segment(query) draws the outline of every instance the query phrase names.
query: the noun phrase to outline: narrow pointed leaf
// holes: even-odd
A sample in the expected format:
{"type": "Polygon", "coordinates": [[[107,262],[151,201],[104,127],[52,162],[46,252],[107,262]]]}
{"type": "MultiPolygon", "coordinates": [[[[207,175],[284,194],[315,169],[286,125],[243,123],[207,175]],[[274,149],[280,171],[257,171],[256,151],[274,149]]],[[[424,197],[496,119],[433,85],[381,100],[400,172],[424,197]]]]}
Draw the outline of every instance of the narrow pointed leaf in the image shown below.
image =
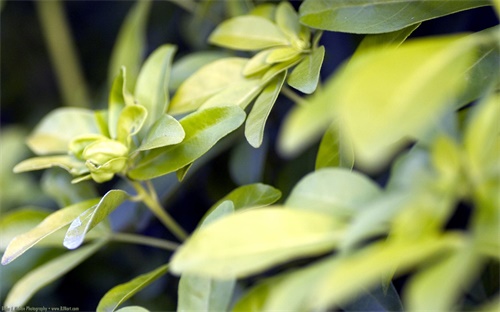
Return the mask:
{"type": "Polygon", "coordinates": [[[182,84],[177,91],[172,99],[168,112],[170,114],[178,114],[188,112],[197,109],[202,103],[215,94],[231,86],[231,84],[241,82],[244,78],[242,72],[245,65],[249,59],[232,57],[218,60],[202,67],[182,84]]]}
{"type": "Polygon", "coordinates": [[[381,195],[381,189],[367,177],[359,173],[340,168],[325,168],[309,174],[305,177],[296,185],[285,203],[286,206],[291,208],[312,210],[330,214],[336,217],[344,218],[353,216],[365,208],[366,205],[375,198],[381,195]]]}
{"type": "Polygon", "coordinates": [[[247,276],[288,260],[300,257],[320,254],[330,250],[337,245],[342,235],[342,228],[338,222],[324,214],[320,213],[275,207],[242,211],[226,217],[194,233],[174,255],[171,262],[172,272],[177,273],[201,274],[215,278],[230,278],[247,276]],[[255,230],[257,225],[259,230],[255,230]]]}
{"type": "Polygon", "coordinates": [[[167,273],[168,269],[168,265],[166,264],[150,272],[141,275],[134,278],[128,282],[115,286],[104,295],[99,302],[97,309],[98,312],[110,312],[114,311],[123,303],[131,297],[156,280],[167,273]]]}
{"type": "Polygon", "coordinates": [[[185,137],[182,143],[153,150],[138,163],[136,167],[129,171],[129,176],[134,179],[149,179],[169,173],[178,170],[191,163],[204,154],[222,138],[240,126],[243,122],[245,118],[245,112],[238,107],[215,107],[193,113],[184,118],[180,122],[185,132],[185,137]]]}
{"type": "Polygon", "coordinates": [[[316,89],[319,81],[319,77],[321,68],[323,62],[325,51],[324,45],[316,49],[310,54],[305,57],[293,70],[287,80],[287,83],[294,88],[304,93],[309,94],[313,93],[316,89]]]}
{"type": "Polygon", "coordinates": [[[25,207],[4,213],[3,212],[0,220],[0,251],[5,251],[8,245],[15,237],[27,232],[37,226],[41,222],[51,213],[49,212],[37,207],[25,207]]]}
{"type": "Polygon", "coordinates": [[[90,207],[98,203],[99,199],[92,199],[87,201],[72,205],[68,207],[59,210],[51,214],[47,217],[39,224],[31,230],[14,238],[7,247],[7,248],[2,258],[2,264],[4,265],[11,262],[46,237],[71,223],[75,218],[90,207]]]}
{"type": "Polygon", "coordinates": [[[99,133],[96,121],[93,112],[89,110],[80,108],[72,108],[67,107],[56,109],[46,115],[36,127],[31,135],[27,138],[27,143],[31,150],[38,154],[42,155],[60,153],[67,153],[69,142],[75,137],[86,134],[99,133]]]}
{"type": "Polygon", "coordinates": [[[262,17],[249,15],[232,18],[219,25],[212,33],[209,38],[209,42],[220,46],[240,50],[258,50],[280,45],[287,45],[289,42],[282,32],[270,21],[262,17]]]}
{"type": "Polygon", "coordinates": [[[119,190],[112,190],[107,192],[99,202],[94,206],[86,210],[74,219],[67,232],[63,243],[66,248],[71,249],[78,248],[83,242],[86,234],[98,224],[102,221],[116,208],[124,201],[130,197],[126,192],[119,190]]]}
{"type": "Polygon", "coordinates": [[[81,174],[87,172],[88,170],[85,166],[84,162],[77,159],[71,156],[65,155],[59,156],[47,156],[30,158],[23,161],[16,165],[13,169],[15,173],[45,169],[53,167],[58,167],[62,168],[71,173],[75,175],[81,174]]]}
{"type": "Polygon", "coordinates": [[[143,151],[175,144],[182,142],[185,136],[185,132],[181,125],[176,119],[171,116],[167,114],[163,114],[162,116],[158,118],[154,124],[150,127],[149,131],[140,145],[139,150],[143,151]]]}
{"type": "Polygon", "coordinates": [[[245,126],[245,136],[250,144],[257,149],[262,143],[264,134],[264,130],[267,119],[284,83],[286,75],[286,71],[276,77],[268,84],[257,98],[248,116],[245,126]]]}
{"type": "Polygon", "coordinates": [[[398,30],[413,24],[447,15],[457,12],[483,6],[490,5],[490,1],[481,0],[457,1],[438,1],[420,0],[416,1],[382,0],[360,0],[356,1],[342,0],[327,0],[323,1],[307,0],[300,6],[300,21],[306,25],[316,28],[333,31],[353,33],[383,33],[398,30]]]}
{"type": "Polygon", "coordinates": [[[169,85],[171,70],[171,65],[174,54],[177,47],[167,44],[156,49],[148,58],[145,62],[139,74],[134,94],[139,104],[145,107],[147,111],[147,118],[139,135],[140,139],[145,135],[150,127],[167,111],[169,102],[169,85]]]}
{"type": "Polygon", "coordinates": [[[62,276],[98,251],[107,241],[105,239],[84,247],[76,251],[68,252],[40,266],[23,276],[13,287],[8,294],[4,304],[5,306],[14,307],[19,307],[24,306],[35,293],[44,287],[62,276]]]}
{"type": "Polygon", "coordinates": [[[113,49],[108,72],[109,83],[111,86],[111,81],[122,66],[127,67],[127,90],[134,90],[135,83],[140,67],[142,59],[142,54],[145,47],[147,18],[151,5],[151,1],[138,1],[131,9],[122,25],[113,49]]]}

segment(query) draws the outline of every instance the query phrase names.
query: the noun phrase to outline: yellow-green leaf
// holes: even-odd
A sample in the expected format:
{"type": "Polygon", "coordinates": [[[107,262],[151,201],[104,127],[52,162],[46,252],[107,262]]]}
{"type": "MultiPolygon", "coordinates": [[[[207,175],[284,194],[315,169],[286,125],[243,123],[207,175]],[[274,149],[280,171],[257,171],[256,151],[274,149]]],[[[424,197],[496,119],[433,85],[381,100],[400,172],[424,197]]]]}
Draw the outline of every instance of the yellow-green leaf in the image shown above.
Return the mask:
{"type": "Polygon", "coordinates": [[[315,169],[318,170],[327,167],[341,167],[349,169],[352,169],[354,165],[354,154],[352,146],[343,134],[337,122],[333,122],[322,137],[316,158],[315,169]]]}
{"type": "Polygon", "coordinates": [[[154,124],[150,127],[149,131],[142,142],[139,148],[140,151],[143,151],[170,145],[176,144],[182,142],[185,136],[184,130],[180,124],[176,119],[171,116],[167,114],[163,114],[162,116],[158,118],[154,124]]]}
{"type": "Polygon", "coordinates": [[[15,173],[37,170],[45,169],[53,167],[59,167],[64,169],[74,175],[84,174],[82,173],[88,172],[88,170],[83,162],[77,159],[72,156],[64,155],[59,156],[47,156],[30,158],[23,161],[16,165],[13,169],[15,173]]]}
{"type": "Polygon", "coordinates": [[[324,45],[318,48],[313,50],[313,52],[306,56],[293,70],[287,80],[287,83],[294,88],[304,93],[309,94],[313,93],[316,89],[319,81],[319,77],[321,68],[323,62],[325,51],[324,45]]]}
{"type": "Polygon", "coordinates": [[[268,63],[274,63],[285,62],[293,59],[302,53],[299,49],[298,51],[295,47],[290,47],[286,46],[288,47],[279,47],[271,50],[269,54],[267,56],[265,61],[268,63]]]}

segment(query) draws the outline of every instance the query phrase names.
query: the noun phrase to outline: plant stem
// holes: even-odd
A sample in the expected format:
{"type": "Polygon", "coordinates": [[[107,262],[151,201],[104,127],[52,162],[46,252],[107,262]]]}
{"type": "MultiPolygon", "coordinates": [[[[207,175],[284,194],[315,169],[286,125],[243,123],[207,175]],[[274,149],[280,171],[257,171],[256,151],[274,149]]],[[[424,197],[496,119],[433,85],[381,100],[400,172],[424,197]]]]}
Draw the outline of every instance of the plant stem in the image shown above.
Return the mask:
{"type": "Polygon", "coordinates": [[[284,85],[281,90],[281,93],[297,104],[301,105],[305,104],[306,101],[296,93],[287,86],[284,85]]]}
{"type": "Polygon", "coordinates": [[[177,238],[183,241],[189,236],[177,223],[163,208],[159,202],[157,195],[154,189],[150,184],[149,187],[149,192],[145,189],[141,183],[137,181],[131,181],[132,185],[137,190],[138,196],[146,205],[160,220],[177,238]]]}
{"type": "Polygon", "coordinates": [[[75,46],[70,33],[70,28],[65,16],[62,2],[59,0],[54,1],[35,1],[36,7],[51,60],[54,67],[64,104],[68,106],[90,107],[88,92],[78,60],[75,46]]]}
{"type": "Polygon", "coordinates": [[[179,246],[179,244],[169,241],[161,239],[154,238],[140,235],[127,233],[114,233],[110,236],[112,241],[128,243],[139,244],[163,249],[173,251],[179,246]]]}

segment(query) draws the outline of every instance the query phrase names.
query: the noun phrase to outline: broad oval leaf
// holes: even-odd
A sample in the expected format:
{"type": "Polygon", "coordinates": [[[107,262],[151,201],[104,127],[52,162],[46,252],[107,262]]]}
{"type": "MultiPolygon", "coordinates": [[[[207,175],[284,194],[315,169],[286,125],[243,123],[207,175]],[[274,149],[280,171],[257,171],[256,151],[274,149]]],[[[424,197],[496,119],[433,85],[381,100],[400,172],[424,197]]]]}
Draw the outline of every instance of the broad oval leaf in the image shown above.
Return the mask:
{"type": "Polygon", "coordinates": [[[251,15],[246,15],[233,18],[221,23],[212,33],[209,38],[210,43],[229,48],[240,50],[258,50],[280,45],[288,45],[289,42],[285,36],[274,23],[262,17],[251,15]]]}
{"type": "Polygon", "coordinates": [[[196,232],[177,250],[171,261],[171,271],[178,274],[183,273],[198,274],[216,278],[226,278],[243,277],[260,271],[269,267],[295,258],[320,254],[332,249],[337,245],[342,235],[343,228],[336,220],[321,213],[275,207],[241,211],[215,222],[196,232]]]}
{"type": "Polygon", "coordinates": [[[299,22],[299,17],[297,13],[291,4],[291,3],[284,1],[277,6],[276,11],[276,23],[279,28],[293,45],[298,48],[306,48],[309,43],[305,42],[300,39],[301,25],[299,22]]]}
{"type": "Polygon", "coordinates": [[[344,0],[340,1],[336,0],[327,0],[321,1],[311,0],[307,0],[302,3],[299,11],[301,22],[311,27],[332,31],[354,33],[363,33],[367,34],[382,33],[398,30],[411,25],[457,12],[483,6],[491,5],[490,1],[483,0],[441,1],[418,0],[414,1],[386,0],[362,0],[352,1],[344,0]]]}
{"type": "Polygon", "coordinates": [[[96,205],[84,211],[74,219],[69,228],[64,239],[63,244],[67,249],[74,249],[79,247],[83,242],[87,233],[102,221],[116,208],[124,201],[130,197],[130,195],[123,191],[119,190],[109,190],[96,205]]]}
{"type": "Polygon", "coordinates": [[[291,47],[288,46],[284,47],[279,47],[271,50],[269,54],[267,56],[265,61],[270,64],[274,63],[285,62],[291,60],[295,58],[302,53],[299,49],[298,51],[295,47],[291,47]]]}
{"type": "Polygon", "coordinates": [[[98,203],[99,199],[91,199],[59,210],[51,214],[35,227],[26,233],[16,236],[9,244],[2,258],[2,264],[5,265],[11,262],[46,237],[71,223],[75,218],[90,207],[98,203]]]}
{"type": "Polygon", "coordinates": [[[118,121],[117,128],[117,140],[123,143],[128,146],[130,143],[131,137],[139,132],[143,126],[145,122],[148,115],[148,111],[143,106],[137,105],[129,105],[124,107],[120,114],[118,121]]]}
{"type": "Polygon", "coordinates": [[[201,105],[200,109],[204,109],[212,107],[229,106],[238,106],[245,110],[247,105],[251,103],[257,95],[262,89],[262,82],[258,79],[245,79],[240,81],[239,81],[232,84],[220,92],[214,95],[207,100],[201,105]]]}
{"type": "Polygon", "coordinates": [[[270,65],[267,61],[268,56],[274,51],[274,48],[270,49],[268,49],[261,51],[253,56],[246,64],[243,70],[243,74],[246,76],[250,76],[260,72],[270,67],[270,65]]]}
{"type": "Polygon", "coordinates": [[[341,168],[325,168],[309,174],[305,177],[296,185],[285,203],[286,206],[291,208],[312,210],[327,213],[337,217],[351,217],[364,208],[368,202],[381,195],[381,189],[367,177],[359,173],[341,168]]]}
{"type": "Polygon", "coordinates": [[[114,287],[105,294],[100,300],[96,310],[99,312],[110,312],[114,311],[124,302],[147,286],[159,278],[167,273],[168,269],[168,264],[166,264],[150,272],[141,275],[134,278],[128,282],[118,285],[114,287]]]}
{"type": "Polygon", "coordinates": [[[171,71],[171,63],[177,47],[167,44],[159,47],[147,58],[139,74],[134,94],[139,104],[145,107],[147,111],[147,117],[144,126],[139,135],[140,140],[144,136],[157,119],[161,118],[168,109],[169,99],[169,83],[171,71]]]}
{"type": "Polygon", "coordinates": [[[263,142],[265,124],[274,104],[276,101],[280,92],[286,77],[286,70],[284,72],[275,77],[263,90],[261,94],[257,98],[248,116],[245,126],[245,136],[250,144],[257,149],[263,142]]]}
{"type": "Polygon", "coordinates": [[[149,129],[149,131],[142,142],[138,150],[143,151],[175,144],[182,142],[185,136],[185,132],[181,125],[176,119],[171,116],[167,114],[162,114],[156,121],[149,129]]]}
{"type": "Polygon", "coordinates": [[[180,123],[184,129],[185,133],[185,137],[182,143],[153,150],[146,156],[138,162],[137,166],[128,172],[129,177],[140,180],[151,179],[180,169],[191,163],[204,154],[222,138],[239,127],[243,122],[245,118],[245,114],[243,110],[238,107],[216,107],[195,112],[182,119],[180,123]]]}
{"type": "Polygon", "coordinates": [[[349,169],[352,169],[354,165],[354,154],[352,146],[343,133],[343,129],[339,128],[338,122],[333,122],[324,134],[320,144],[316,158],[315,169],[318,170],[327,167],[341,167],[349,169]]]}
{"type": "Polygon", "coordinates": [[[106,239],[84,247],[76,251],[68,252],[43,264],[32,271],[24,275],[13,287],[8,294],[6,299],[3,305],[10,307],[19,307],[24,306],[33,295],[42,288],[64,275],[75,267],[98,251],[101,247],[107,243],[106,239]]]}
{"type": "Polygon", "coordinates": [[[179,88],[172,99],[168,112],[170,114],[178,114],[188,112],[196,109],[205,101],[210,97],[224,89],[230,87],[232,84],[244,80],[243,69],[248,60],[245,58],[232,57],[218,60],[206,65],[201,68],[184,82],[179,88]]]}
{"type": "Polygon", "coordinates": [[[98,128],[94,114],[91,110],[80,108],[73,108],[65,107],[56,109],[47,114],[36,127],[31,135],[27,138],[27,143],[31,150],[37,154],[42,155],[60,153],[67,153],[69,142],[75,137],[87,134],[95,134],[99,133],[98,128]]]}
{"type": "Polygon", "coordinates": [[[294,88],[304,93],[309,94],[313,93],[316,89],[319,81],[321,67],[323,62],[325,51],[324,46],[320,46],[311,53],[304,58],[293,70],[287,80],[287,83],[294,88]]]}

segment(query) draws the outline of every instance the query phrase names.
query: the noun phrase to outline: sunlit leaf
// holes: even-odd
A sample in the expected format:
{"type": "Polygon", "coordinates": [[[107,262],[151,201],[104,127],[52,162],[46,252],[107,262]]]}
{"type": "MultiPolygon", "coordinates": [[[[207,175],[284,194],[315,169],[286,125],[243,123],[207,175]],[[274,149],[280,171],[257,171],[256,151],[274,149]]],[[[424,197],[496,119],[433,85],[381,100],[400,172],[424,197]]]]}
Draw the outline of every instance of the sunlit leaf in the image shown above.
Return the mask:
{"type": "Polygon", "coordinates": [[[102,240],[75,251],[68,252],[43,264],[25,275],[15,284],[8,294],[6,299],[3,305],[10,307],[19,307],[24,306],[33,295],[42,288],[56,280],[68,272],[95,253],[108,241],[102,240]]]}
{"type": "Polygon", "coordinates": [[[276,100],[280,92],[286,77],[286,72],[284,72],[277,76],[264,88],[262,92],[257,98],[248,116],[245,126],[245,136],[250,144],[257,149],[262,143],[264,135],[264,130],[267,119],[276,100]]]}
{"type": "Polygon", "coordinates": [[[315,168],[317,170],[327,167],[341,167],[349,169],[352,169],[354,165],[354,155],[352,146],[342,133],[340,128],[337,122],[333,122],[324,134],[319,147],[316,159],[315,168]]]}
{"type": "Polygon", "coordinates": [[[78,160],[72,156],[64,155],[59,156],[47,156],[30,158],[23,161],[16,165],[13,170],[17,173],[36,170],[40,170],[49,168],[54,167],[58,167],[62,168],[71,173],[75,175],[82,174],[89,171],[85,166],[84,162],[78,160]]]}
{"type": "Polygon", "coordinates": [[[242,211],[226,217],[194,233],[174,255],[171,261],[172,272],[177,273],[199,274],[217,278],[226,278],[241,277],[258,272],[273,265],[299,257],[320,254],[333,248],[339,241],[342,235],[342,228],[336,220],[320,213],[282,208],[263,208],[242,211]]]}
{"type": "Polygon", "coordinates": [[[171,71],[171,65],[174,54],[176,50],[175,46],[166,44],[159,47],[148,57],[140,71],[137,81],[134,94],[139,104],[145,107],[147,111],[147,118],[141,131],[139,136],[140,140],[147,132],[149,127],[167,111],[169,102],[169,83],[171,71]]]}
{"type": "Polygon", "coordinates": [[[402,44],[411,34],[414,30],[420,26],[420,22],[406,27],[402,29],[390,32],[378,34],[369,34],[365,36],[356,49],[353,57],[366,52],[373,48],[388,47],[395,46],[402,44]]]}
{"type": "Polygon", "coordinates": [[[239,311],[258,312],[263,311],[265,303],[270,293],[274,287],[274,279],[270,279],[260,283],[249,290],[239,299],[233,307],[233,311],[239,311]]]}
{"type": "Polygon", "coordinates": [[[117,140],[127,145],[128,146],[130,144],[131,136],[137,134],[141,129],[148,115],[147,110],[143,106],[137,105],[129,105],[124,107],[120,114],[118,121],[117,128],[117,140]]]}
{"type": "Polygon", "coordinates": [[[435,1],[421,0],[415,1],[373,0],[343,1],[333,0],[318,1],[314,0],[305,0],[300,8],[300,21],[309,26],[316,28],[333,31],[355,33],[382,33],[394,31],[424,21],[436,18],[457,12],[477,7],[490,5],[489,1],[480,0],[458,1],[435,1]]]}
{"type": "Polygon", "coordinates": [[[313,93],[316,89],[319,81],[319,77],[321,68],[323,61],[325,50],[324,46],[320,46],[320,47],[316,49],[310,54],[305,57],[293,70],[287,80],[288,84],[298,90],[304,93],[309,94],[313,93]]]}
{"type": "Polygon", "coordinates": [[[254,207],[260,207],[270,205],[274,203],[281,198],[281,192],[277,189],[269,185],[258,183],[254,184],[244,185],[239,187],[235,189],[225,196],[214,205],[214,208],[224,201],[229,200],[233,203],[236,210],[245,208],[254,207]]]}
{"type": "Polygon", "coordinates": [[[69,224],[79,215],[90,207],[98,203],[99,199],[93,199],[70,206],[59,210],[51,214],[35,227],[29,231],[15,237],[9,244],[2,258],[2,264],[5,265],[11,262],[46,237],[69,224]]]}
{"type": "Polygon", "coordinates": [[[78,248],[83,242],[86,234],[102,221],[116,208],[124,201],[130,197],[130,195],[123,191],[119,190],[109,190],[96,205],[84,211],[73,220],[67,232],[63,243],[66,248],[71,249],[78,248]]]}
{"type": "Polygon", "coordinates": [[[210,97],[226,88],[230,88],[231,84],[241,82],[244,78],[242,71],[248,59],[232,57],[221,59],[206,65],[201,68],[184,82],[179,88],[172,99],[168,112],[170,114],[178,114],[191,111],[196,109],[205,101],[210,97]]]}
{"type": "Polygon", "coordinates": [[[261,17],[253,15],[246,15],[233,18],[221,23],[212,33],[209,38],[210,43],[229,48],[240,50],[258,50],[280,45],[287,45],[289,42],[282,32],[270,21],[261,17]]]}
{"type": "Polygon", "coordinates": [[[267,56],[265,61],[268,63],[274,63],[285,62],[295,58],[296,57],[302,53],[299,49],[298,51],[295,47],[291,47],[288,46],[284,47],[279,47],[271,50],[269,54],[267,56]]]}
{"type": "Polygon", "coordinates": [[[304,49],[309,47],[309,42],[302,40],[301,35],[302,29],[297,12],[289,2],[283,1],[277,6],[276,13],[276,24],[280,29],[286,36],[293,46],[299,49],[304,49]]]}
{"type": "Polygon", "coordinates": [[[134,179],[149,179],[169,173],[178,170],[191,163],[204,154],[222,138],[240,126],[243,122],[245,118],[245,113],[238,107],[217,107],[203,110],[193,113],[182,119],[180,122],[185,132],[185,137],[182,143],[153,150],[146,156],[140,160],[136,167],[129,171],[129,176],[134,179]]]}
{"type": "MultiPolygon", "coordinates": [[[[214,279],[207,277],[185,273],[181,275],[178,294],[179,297],[178,302],[177,311],[227,311],[229,303],[231,299],[236,280],[234,279],[214,279]]],[[[199,228],[201,229],[218,219],[222,218],[234,212],[234,204],[230,201],[224,201],[219,205],[205,217],[199,228]]]]}
{"type": "Polygon", "coordinates": [[[99,312],[109,312],[114,311],[123,303],[131,297],[156,280],[167,273],[168,269],[168,265],[164,265],[152,271],[138,276],[134,278],[128,282],[118,285],[114,287],[105,294],[100,300],[96,310],[99,312]]]}
{"type": "Polygon", "coordinates": [[[246,64],[243,70],[243,75],[248,76],[258,73],[271,66],[271,64],[267,62],[267,59],[270,53],[273,52],[274,48],[270,48],[272,49],[268,49],[261,51],[252,57],[246,64]]]}
{"type": "Polygon", "coordinates": [[[275,14],[277,6],[276,4],[272,3],[260,3],[254,7],[249,14],[261,17],[271,21],[275,20],[274,19],[276,14],[275,14]]]}
{"type": "Polygon", "coordinates": [[[108,100],[108,111],[107,115],[108,119],[108,128],[109,136],[113,139],[117,139],[118,125],[120,117],[125,106],[134,104],[134,100],[132,96],[129,92],[126,86],[126,68],[122,67],[117,75],[113,81],[109,95],[108,100]]]}
{"type": "Polygon", "coordinates": [[[238,106],[244,109],[257,95],[261,91],[263,86],[262,82],[258,79],[245,79],[232,84],[220,92],[219,92],[211,97],[201,105],[200,109],[204,109],[212,107],[229,106],[238,106]]]}
{"type": "Polygon", "coordinates": [[[287,207],[298,209],[312,210],[330,214],[334,216],[343,218],[352,216],[361,210],[372,200],[380,195],[381,191],[379,187],[367,177],[359,173],[344,169],[338,168],[324,168],[308,175],[301,180],[294,188],[285,203],[287,207]]]}
{"type": "Polygon", "coordinates": [[[0,250],[5,251],[8,245],[15,237],[27,232],[36,226],[45,218],[50,214],[49,212],[37,207],[25,207],[12,211],[1,215],[3,216],[0,219],[0,250]]]}
{"type": "Polygon", "coordinates": [[[92,111],[86,109],[69,107],[55,109],[44,117],[36,127],[27,140],[28,147],[37,154],[46,155],[44,154],[67,153],[69,142],[76,136],[87,134],[99,133],[94,115],[92,111]]]}
{"type": "Polygon", "coordinates": [[[139,306],[126,306],[128,307],[124,307],[114,311],[118,312],[150,312],[150,311],[143,307],[139,306]]]}
{"type": "Polygon", "coordinates": [[[138,1],[130,10],[122,25],[113,49],[108,71],[108,80],[110,85],[116,74],[123,65],[127,68],[127,86],[128,90],[134,90],[135,83],[140,67],[142,59],[142,54],[145,47],[147,18],[151,5],[151,1],[138,1]]]}
{"type": "Polygon", "coordinates": [[[140,145],[139,150],[143,151],[175,144],[180,143],[184,139],[185,135],[184,130],[181,125],[176,119],[171,116],[167,114],[162,114],[150,128],[149,131],[140,145]]]}

